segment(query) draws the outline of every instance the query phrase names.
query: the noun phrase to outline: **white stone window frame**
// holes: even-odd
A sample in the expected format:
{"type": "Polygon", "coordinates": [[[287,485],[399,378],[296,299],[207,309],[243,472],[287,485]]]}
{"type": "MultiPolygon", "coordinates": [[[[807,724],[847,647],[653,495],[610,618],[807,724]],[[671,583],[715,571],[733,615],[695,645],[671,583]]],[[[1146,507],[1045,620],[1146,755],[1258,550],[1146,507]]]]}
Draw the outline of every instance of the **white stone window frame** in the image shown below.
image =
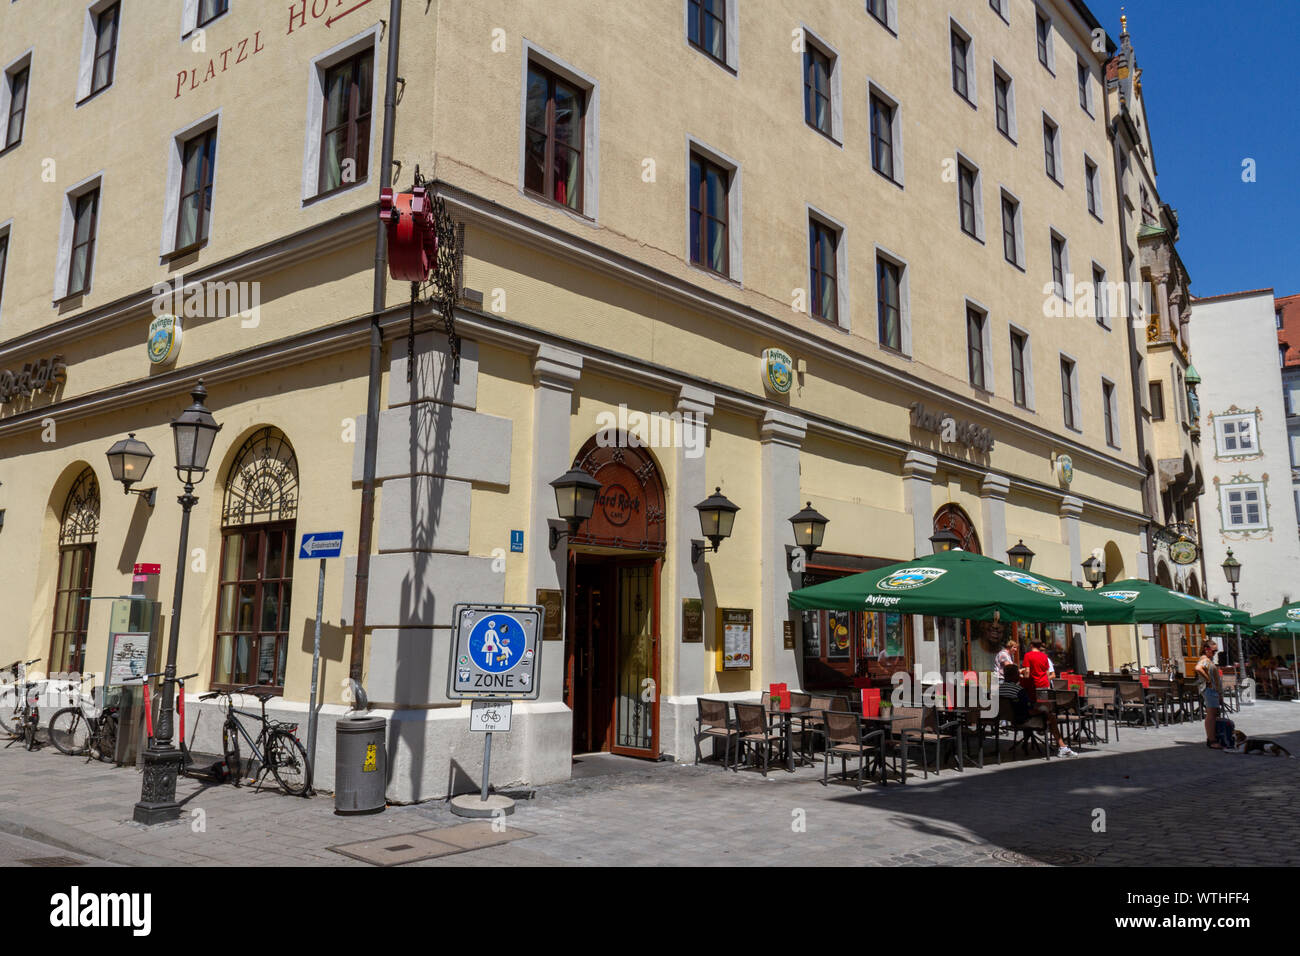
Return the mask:
{"type": "Polygon", "coordinates": [[[992,61],[992,74],[994,78],[993,109],[995,128],[1014,145],[1018,145],[1018,131],[1016,103],[1016,86],[1014,78],[1010,72],[1002,66],[995,57],[992,61]],[[1007,99],[1008,131],[1004,133],[997,125],[996,94],[996,81],[999,76],[1007,81],[1007,99]]]}
{"type": "Polygon", "coordinates": [[[1067,303],[1074,303],[1074,284],[1070,264],[1070,253],[1069,240],[1062,231],[1049,224],[1049,271],[1054,292],[1067,303]],[[1061,264],[1062,281],[1060,289],[1056,288],[1056,277],[1051,273],[1052,243],[1054,239],[1059,239],[1062,245],[1061,264]]]}
{"type": "Polygon", "coordinates": [[[724,23],[724,60],[720,61],[690,41],[691,0],[683,0],[683,38],[686,45],[693,53],[704,57],[711,62],[737,76],[739,72],[739,0],[725,0],[724,23]]]}
{"type": "Polygon", "coordinates": [[[1016,260],[1008,260],[1005,255],[1005,246],[1003,242],[1003,258],[1004,262],[1015,267],[1022,272],[1026,272],[1026,248],[1023,223],[1023,202],[1003,184],[999,182],[999,238],[1002,239],[1002,231],[1006,228],[1003,221],[1004,213],[1002,207],[1003,198],[1008,199],[1015,204],[1015,210],[1013,227],[1016,245],[1016,260]]]}
{"type": "MultiPolygon", "coordinates": [[[[183,0],[181,30],[181,39],[186,41],[198,28],[198,16],[200,0],[183,0]]],[[[232,6],[238,0],[229,0],[226,10],[203,25],[202,29],[206,30],[214,24],[230,15],[232,6]]]]}
{"type": "Polygon", "coordinates": [[[1009,12],[1010,0],[989,0],[990,7],[1008,27],[1010,25],[1009,12]]]}
{"type": "MultiPolygon", "coordinates": [[[[837,308],[836,326],[847,332],[851,330],[848,258],[847,253],[847,228],[844,223],[811,204],[806,204],[806,223],[817,221],[833,230],[836,235],[836,274],[837,308]]],[[[808,316],[823,324],[830,325],[825,319],[815,316],[812,312],[812,303],[816,290],[808,288],[808,316]]],[[[811,269],[811,247],[807,253],[809,258],[805,263],[805,284],[811,269]]]]}
{"type": "MultiPolygon", "coordinates": [[[[97,0],[85,8],[82,46],[79,66],[75,105],[77,109],[92,97],[91,91],[97,38],[97,22],[99,15],[120,0],[97,0]]],[[[115,29],[113,63],[113,75],[107,86],[93,94],[96,97],[114,86],[116,82],[122,18],[122,9],[125,4],[120,4],[118,10],[118,21],[115,29]]]]}
{"type": "Polygon", "coordinates": [[[960,23],[955,17],[949,16],[949,39],[947,60],[949,73],[949,85],[953,92],[968,103],[974,109],[978,109],[978,79],[976,67],[975,43],[973,34],[960,23]],[[966,42],[965,69],[967,84],[967,96],[963,97],[952,83],[951,73],[952,61],[951,37],[954,32],[966,42]]]}
{"type": "Polygon", "coordinates": [[[876,328],[878,344],[892,354],[899,354],[911,359],[913,346],[910,304],[910,266],[907,260],[891,250],[877,243],[874,247],[873,270],[873,289],[876,306],[876,328]],[[896,353],[879,342],[879,271],[876,259],[883,259],[897,267],[900,271],[899,288],[899,302],[900,350],[896,353]]]}
{"type": "Polygon", "coordinates": [[[524,37],[523,41],[518,124],[519,132],[517,188],[520,196],[547,209],[561,212],[577,222],[594,226],[599,220],[599,205],[600,85],[595,77],[584,72],[524,37]],[[582,209],[576,211],[528,191],[525,186],[527,135],[526,123],[529,67],[533,63],[580,88],[584,95],[583,178],[582,209]]]}
{"type": "Polygon", "coordinates": [[[982,198],[983,190],[982,172],[980,166],[967,154],[960,149],[956,151],[957,170],[957,192],[959,229],[963,235],[974,239],[982,244],[985,242],[984,209],[982,198]],[[974,171],[973,196],[975,234],[971,236],[961,225],[961,169],[963,165],[974,171]]]}
{"type": "Polygon", "coordinates": [[[901,102],[870,76],[867,76],[867,83],[868,141],[868,162],[874,173],[901,188],[905,188],[905,182],[902,111],[901,102]],[[893,113],[890,126],[891,130],[894,175],[892,179],[877,171],[871,163],[870,148],[871,137],[875,134],[871,119],[871,99],[874,95],[891,107],[893,113]]]}
{"type": "Polygon", "coordinates": [[[1091,264],[1093,297],[1095,316],[1097,324],[1108,331],[1112,331],[1112,317],[1110,307],[1109,298],[1104,291],[1098,289],[1098,273],[1100,277],[1100,283],[1104,286],[1108,286],[1107,272],[1100,262],[1092,260],[1091,264]]]}
{"type": "Polygon", "coordinates": [[[898,0],[886,0],[886,16],[883,22],[874,13],[871,9],[871,0],[864,0],[864,9],[868,16],[894,36],[898,37],[898,0]]]}
{"type": "Polygon", "coordinates": [[[1108,447],[1117,450],[1122,450],[1121,432],[1119,414],[1118,392],[1114,381],[1102,376],[1101,397],[1105,410],[1109,412],[1113,433],[1108,439],[1104,434],[1104,427],[1105,419],[1103,416],[1103,436],[1106,440],[1108,447]],[[1107,393],[1107,385],[1110,389],[1108,397],[1107,393]]]}
{"type": "Polygon", "coordinates": [[[33,72],[32,67],[34,47],[30,47],[3,67],[3,82],[0,82],[0,153],[21,144],[25,140],[28,125],[27,121],[31,111],[33,87],[32,80],[33,72]],[[19,140],[12,144],[7,141],[10,109],[12,100],[12,87],[14,76],[23,69],[28,69],[26,97],[24,106],[23,129],[19,140]]]}
{"type": "Polygon", "coordinates": [[[1098,222],[1104,222],[1104,201],[1100,171],[1100,163],[1085,150],[1084,155],[1085,189],[1085,206],[1087,202],[1087,186],[1091,183],[1095,207],[1087,210],[1098,222]]]}
{"type": "Polygon", "coordinates": [[[1035,39],[1035,61],[1046,68],[1052,76],[1056,77],[1056,65],[1054,36],[1056,32],[1054,20],[1050,13],[1044,10],[1042,6],[1036,3],[1034,27],[1035,39]],[[1039,58],[1037,50],[1038,36],[1038,23],[1040,17],[1047,22],[1047,33],[1045,42],[1047,62],[1045,63],[1039,58]]]}
{"type": "Polygon", "coordinates": [[[1255,412],[1215,416],[1216,457],[1223,458],[1260,455],[1258,421],[1255,412]],[[1250,447],[1242,447],[1239,426],[1244,423],[1249,425],[1250,447]],[[1228,432],[1227,425],[1233,425],[1232,431],[1238,447],[1234,449],[1227,448],[1228,432]]]}
{"type": "MultiPolygon", "coordinates": [[[[1009,350],[1011,344],[1011,333],[1015,333],[1023,337],[1024,343],[1023,363],[1025,384],[1025,406],[1016,405],[1031,412],[1036,410],[1036,399],[1034,385],[1032,353],[1032,344],[1033,340],[1030,330],[1013,322],[1009,322],[1007,339],[1009,350]]],[[[1010,378],[1011,384],[1011,400],[1015,405],[1014,380],[1010,378]]],[[[1013,366],[1011,362],[1009,351],[1009,374],[1012,374],[1013,366]]]]}
{"type": "Polygon", "coordinates": [[[308,65],[306,114],[301,205],[306,206],[318,200],[328,201],[367,185],[380,161],[378,152],[380,144],[378,113],[380,82],[379,40],[381,25],[376,24],[368,29],[344,40],[314,57],[308,65]],[[328,69],[368,49],[372,52],[372,92],[369,152],[366,175],[349,185],[332,191],[322,196],[319,191],[320,155],[324,109],[324,83],[328,69]]]}
{"type": "Polygon", "coordinates": [[[842,62],[838,51],[804,23],[800,22],[800,29],[805,50],[812,46],[828,58],[830,66],[831,130],[829,135],[808,122],[806,114],[806,66],[803,52],[798,57],[800,73],[799,91],[801,100],[801,108],[805,121],[804,125],[842,149],[844,141],[844,127],[842,85],[842,62]]]}
{"type": "Polygon", "coordinates": [[[737,284],[743,283],[742,166],[740,162],[687,133],[686,142],[686,174],[684,234],[686,238],[685,259],[694,268],[716,279],[737,284]],[[697,154],[727,171],[728,175],[727,197],[728,271],[725,276],[690,260],[691,218],[690,173],[691,156],[697,154]]]}
{"type": "Polygon", "coordinates": [[[1060,352],[1060,359],[1070,363],[1070,371],[1069,375],[1071,394],[1071,407],[1073,426],[1063,423],[1066,430],[1081,434],[1083,430],[1082,407],[1080,388],[1080,363],[1076,357],[1066,352],[1060,352]]]}
{"type": "Polygon", "coordinates": [[[94,248],[91,261],[91,269],[82,295],[89,295],[93,288],[95,272],[101,262],[104,215],[104,170],[100,170],[76,183],[64,192],[60,221],[60,231],[56,259],[56,269],[52,300],[55,306],[67,297],[76,201],[91,190],[99,189],[100,193],[95,212],[94,248]]]}
{"type": "Polygon", "coordinates": [[[984,303],[969,296],[964,296],[962,302],[962,325],[967,343],[966,379],[970,386],[990,395],[995,394],[994,383],[994,370],[992,336],[992,313],[984,303]],[[969,339],[968,312],[972,308],[984,317],[981,325],[982,359],[984,382],[982,387],[970,381],[969,370],[970,347],[969,339]]]}
{"type": "Polygon", "coordinates": [[[1076,69],[1076,94],[1077,92],[1077,71],[1079,67],[1083,67],[1085,75],[1084,94],[1084,102],[1080,104],[1080,108],[1092,119],[1096,119],[1096,102],[1095,98],[1092,67],[1086,59],[1080,56],[1077,60],[1076,69]]]}
{"type": "Polygon", "coordinates": [[[218,108],[181,129],[172,133],[169,138],[167,176],[160,250],[160,264],[165,264],[176,249],[177,218],[179,214],[181,182],[183,173],[184,147],[188,141],[211,130],[216,130],[217,148],[217,161],[212,175],[213,207],[207,218],[207,236],[200,245],[204,244],[213,233],[213,224],[216,218],[217,177],[222,167],[220,123],[222,109],[218,108]]]}
{"type": "Polygon", "coordinates": [[[1264,482],[1242,482],[1220,485],[1220,493],[1224,530],[1239,531],[1267,529],[1269,527],[1264,482]],[[1234,491],[1241,494],[1240,504],[1242,519],[1242,523],[1233,523],[1230,497],[1234,491]],[[1259,511],[1258,521],[1253,522],[1248,521],[1248,504],[1247,493],[1254,493],[1259,511]]]}
{"type": "Polygon", "coordinates": [[[1044,127],[1050,123],[1053,133],[1052,137],[1053,161],[1056,175],[1054,176],[1044,170],[1050,181],[1062,188],[1065,186],[1064,177],[1062,135],[1061,125],[1048,111],[1042,110],[1042,117],[1044,127]]]}
{"type": "Polygon", "coordinates": [[[13,251],[12,228],[14,220],[11,218],[0,223],[0,240],[6,241],[3,260],[0,260],[0,328],[3,328],[3,309],[5,292],[9,283],[6,281],[11,273],[10,266],[13,251]]]}

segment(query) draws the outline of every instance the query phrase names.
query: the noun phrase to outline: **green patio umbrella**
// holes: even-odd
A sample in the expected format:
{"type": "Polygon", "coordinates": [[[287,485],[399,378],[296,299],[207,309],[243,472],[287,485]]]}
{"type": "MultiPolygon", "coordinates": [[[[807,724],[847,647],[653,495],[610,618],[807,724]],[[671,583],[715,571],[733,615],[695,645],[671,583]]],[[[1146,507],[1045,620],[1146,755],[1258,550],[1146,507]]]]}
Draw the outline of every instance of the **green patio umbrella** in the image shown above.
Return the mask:
{"type": "Polygon", "coordinates": [[[1250,618],[1247,613],[1213,602],[1171,590],[1153,582],[1140,579],[1123,579],[1097,589],[1095,593],[1133,608],[1135,623],[1198,623],[1210,625],[1236,625],[1249,626],[1250,618]]]}
{"type": "Polygon", "coordinates": [[[1060,581],[1029,573],[990,558],[958,549],[954,549],[800,589],[789,594],[789,604],[796,609],[872,610],[984,620],[1001,620],[1034,623],[1132,623],[1133,611],[1129,606],[1060,581]]]}
{"type": "MultiPolygon", "coordinates": [[[[1272,637],[1279,638],[1289,634],[1293,645],[1292,659],[1299,661],[1296,657],[1296,637],[1300,630],[1300,602],[1294,602],[1252,617],[1249,622],[1256,630],[1256,634],[1264,634],[1272,637]]],[[[1296,698],[1293,702],[1300,702],[1300,698],[1296,698]]]]}

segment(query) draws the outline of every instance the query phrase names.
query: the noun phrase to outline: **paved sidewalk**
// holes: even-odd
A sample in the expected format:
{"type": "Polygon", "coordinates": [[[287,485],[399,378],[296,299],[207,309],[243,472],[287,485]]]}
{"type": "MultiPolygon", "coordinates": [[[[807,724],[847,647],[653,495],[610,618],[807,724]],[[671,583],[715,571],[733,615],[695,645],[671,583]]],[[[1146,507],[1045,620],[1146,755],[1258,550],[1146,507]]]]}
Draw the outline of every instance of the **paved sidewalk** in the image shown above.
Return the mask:
{"type": "MultiPolygon", "coordinates": [[[[484,848],[449,829],[464,824],[440,801],[359,817],[336,817],[329,795],[308,799],[182,780],[177,791],[185,807],[181,822],[149,828],[130,820],[140,785],[139,772],[67,757],[48,747],[31,755],[16,747],[0,751],[0,831],[101,861],[130,865],[371,865],[330,847],[384,840],[405,858],[420,856],[421,839],[442,847],[442,854],[406,866],[750,864],[1211,865],[1300,864],[1300,825],[1292,805],[1300,775],[1300,761],[1208,751],[1200,723],[1121,731],[1122,738],[1072,759],[1028,759],[909,780],[906,786],[821,786],[821,767],[769,774],[643,762],[601,755],[582,759],[571,782],[540,789],[507,820],[512,841],[484,848]]],[[[1300,705],[1263,701],[1233,716],[1241,730],[1276,739],[1300,756],[1300,705]]]]}

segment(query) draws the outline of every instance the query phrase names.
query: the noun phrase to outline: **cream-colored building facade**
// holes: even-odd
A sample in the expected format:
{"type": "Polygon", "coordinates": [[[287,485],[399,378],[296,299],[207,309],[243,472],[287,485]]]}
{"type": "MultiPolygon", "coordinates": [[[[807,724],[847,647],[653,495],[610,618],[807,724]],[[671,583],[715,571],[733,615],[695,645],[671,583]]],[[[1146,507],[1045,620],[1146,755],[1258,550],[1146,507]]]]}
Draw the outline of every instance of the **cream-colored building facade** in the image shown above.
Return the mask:
{"type": "MultiPolygon", "coordinates": [[[[540,700],[516,705],[513,731],[494,747],[493,783],[565,780],[576,748],[689,759],[699,696],[751,697],[771,683],[848,685],[890,628],[904,624],[889,657],[928,670],[980,664],[990,635],[937,621],[855,620],[847,659],[835,623],[790,615],[792,515],[809,502],[830,521],[809,573],[835,575],[928,553],[936,527],[950,527],[997,559],[1020,540],[1035,552],[1034,573],[1078,581],[1082,559],[1103,552],[1109,578],[1145,576],[1147,519],[1124,303],[1099,320],[1087,290],[1124,275],[1104,67],[1115,47],[1081,2],[841,3],[668,2],[624,7],[611,19],[578,2],[405,3],[401,9],[393,182],[409,190],[417,166],[464,231],[458,374],[453,372],[443,318],[421,300],[408,382],[408,283],[386,282],[376,484],[362,679],[371,708],[390,717],[390,800],[440,797],[480,772],[465,709],[445,697],[452,604],[536,602],[540,592],[563,592],[560,639],[543,642],[540,700]],[[627,454],[637,481],[621,508],[602,496],[605,524],[643,521],[639,539],[561,535],[550,481],[578,463],[597,471],[600,432],[637,414],[679,416],[668,440],[627,454]],[[692,258],[691,160],[714,171],[726,237],[692,258]],[[694,563],[698,503],[717,487],[739,508],[732,536],[694,563]],[[750,611],[753,657],[747,670],[723,666],[718,609],[750,611]],[[784,394],[765,386],[762,355],[771,348],[792,358],[792,387],[784,394]],[[834,292],[810,290],[810,231],[825,237],[818,274],[834,273],[834,292]],[[546,151],[539,194],[529,160],[537,143],[546,151]],[[582,162],[552,173],[562,148],[582,162]],[[872,167],[888,138],[889,175],[872,167]]],[[[191,522],[178,666],[193,690],[262,682],[282,695],[277,712],[304,712],[311,677],[316,561],[281,562],[304,532],[345,529],[344,560],[327,563],[321,671],[324,713],[316,779],[332,783],[332,721],[345,712],[363,476],[376,225],[390,22],[388,3],[122,2],[48,10],[23,1],[0,9],[6,116],[18,91],[26,98],[20,138],[0,151],[0,232],[8,242],[0,303],[0,370],[58,357],[62,371],[0,404],[0,598],[12,617],[0,653],[103,667],[110,603],[92,600],[83,619],[58,607],[131,591],[135,564],[161,563],[162,613],[169,607],[180,520],[169,427],[200,376],[221,429],[191,522]],[[153,365],[145,349],[161,283],[248,283],[242,311],[194,303],[173,363],[153,365]],[[119,492],[103,456],[129,432],[152,447],[156,504],[119,492]],[[189,244],[187,147],[215,143],[205,239],[189,244]],[[342,168],[321,161],[332,127],[330,86],[350,64],[342,168]],[[95,188],[93,256],[82,293],[83,218],[95,188]],[[110,84],[100,62],[114,41],[110,84]]],[[[1132,628],[1058,634],[1069,664],[1100,668],[1132,659],[1132,628]]]]}

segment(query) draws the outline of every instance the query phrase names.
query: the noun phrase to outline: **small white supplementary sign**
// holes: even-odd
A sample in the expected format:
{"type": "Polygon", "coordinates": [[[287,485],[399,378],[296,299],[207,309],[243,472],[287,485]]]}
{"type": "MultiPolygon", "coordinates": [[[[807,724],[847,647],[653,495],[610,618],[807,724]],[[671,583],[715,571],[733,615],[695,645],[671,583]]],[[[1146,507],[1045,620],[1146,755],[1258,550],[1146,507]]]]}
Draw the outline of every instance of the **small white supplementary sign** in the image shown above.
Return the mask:
{"type": "Polygon", "coordinates": [[[495,700],[473,699],[471,703],[471,732],[509,732],[511,719],[512,704],[511,700],[495,700]]]}

